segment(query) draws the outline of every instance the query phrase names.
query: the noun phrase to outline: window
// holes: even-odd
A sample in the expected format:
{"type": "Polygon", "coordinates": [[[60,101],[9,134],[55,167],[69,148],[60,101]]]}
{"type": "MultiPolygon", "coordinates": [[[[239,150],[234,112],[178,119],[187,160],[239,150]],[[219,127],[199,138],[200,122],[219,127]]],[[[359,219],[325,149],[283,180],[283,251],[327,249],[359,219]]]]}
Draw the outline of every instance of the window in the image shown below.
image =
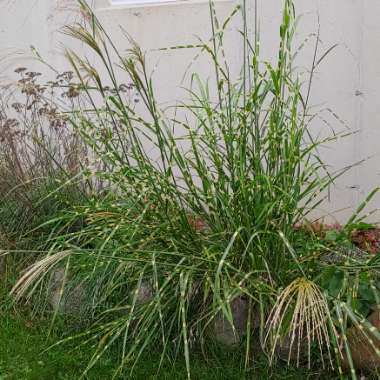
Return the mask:
{"type": "Polygon", "coordinates": [[[165,3],[179,1],[177,0],[110,0],[112,5],[135,5],[144,4],[161,3],[165,3]]]}

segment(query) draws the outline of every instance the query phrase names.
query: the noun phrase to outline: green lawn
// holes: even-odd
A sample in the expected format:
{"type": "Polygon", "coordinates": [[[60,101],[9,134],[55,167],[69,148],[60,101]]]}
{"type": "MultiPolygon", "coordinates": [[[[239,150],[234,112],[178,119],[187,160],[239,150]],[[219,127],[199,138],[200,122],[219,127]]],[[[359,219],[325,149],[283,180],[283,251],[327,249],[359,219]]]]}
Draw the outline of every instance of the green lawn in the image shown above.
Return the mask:
{"type": "MultiPolygon", "coordinates": [[[[0,287],[0,380],[74,380],[79,378],[83,372],[94,348],[89,345],[77,348],[78,341],[57,345],[49,349],[62,335],[64,322],[57,323],[49,337],[48,332],[51,325],[49,318],[36,318],[28,308],[16,308],[11,306],[6,291],[0,287]]],[[[336,377],[330,373],[324,374],[317,363],[315,371],[287,367],[283,362],[272,368],[268,368],[266,360],[263,356],[258,355],[253,367],[246,372],[242,366],[239,352],[231,351],[221,348],[207,361],[199,358],[192,361],[192,380],[238,380],[245,379],[256,380],[277,379],[289,380],[293,379],[298,380],[316,379],[321,380],[332,380],[336,377]]],[[[168,359],[162,364],[162,369],[158,375],[159,355],[153,354],[143,358],[135,369],[132,378],[125,374],[117,379],[148,380],[152,379],[167,380],[186,380],[186,367],[184,361],[179,360],[174,363],[168,359]]],[[[114,371],[117,366],[117,353],[113,352],[101,358],[98,363],[84,379],[105,380],[112,379],[114,371]]]]}
{"type": "MultiPolygon", "coordinates": [[[[1,309],[0,343],[0,380],[56,380],[73,380],[78,378],[82,372],[86,363],[89,359],[91,347],[86,350],[75,349],[75,345],[60,345],[45,351],[45,348],[58,338],[55,332],[47,339],[47,333],[50,321],[33,319],[30,314],[1,309]]],[[[264,359],[258,359],[254,368],[247,372],[240,368],[237,360],[233,358],[234,354],[230,352],[208,361],[197,360],[193,365],[192,378],[198,380],[278,379],[303,379],[321,378],[320,374],[281,367],[277,367],[269,370],[265,364],[264,359]]],[[[175,380],[186,379],[186,371],[184,363],[179,362],[174,365],[168,361],[164,363],[163,369],[157,377],[156,372],[159,358],[154,356],[142,360],[133,375],[133,379],[162,379],[175,380]]],[[[99,364],[89,373],[87,379],[111,379],[116,363],[109,355],[100,360],[99,364]]],[[[332,379],[329,375],[326,379],[332,379]]],[[[128,378],[126,374],[123,378],[128,378]]]]}

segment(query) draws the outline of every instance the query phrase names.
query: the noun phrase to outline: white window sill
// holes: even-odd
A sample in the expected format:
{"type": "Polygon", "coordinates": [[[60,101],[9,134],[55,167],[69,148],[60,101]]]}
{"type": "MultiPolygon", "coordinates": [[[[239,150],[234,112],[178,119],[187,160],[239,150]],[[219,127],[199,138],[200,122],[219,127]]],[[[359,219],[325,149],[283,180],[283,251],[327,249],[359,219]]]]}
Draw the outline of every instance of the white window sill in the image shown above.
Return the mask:
{"type": "MultiPolygon", "coordinates": [[[[95,0],[95,10],[111,10],[147,7],[165,6],[172,5],[170,6],[177,5],[205,4],[209,4],[209,0],[127,0],[124,2],[115,0],[115,3],[111,0],[95,0]]],[[[236,0],[214,0],[214,4],[232,2],[236,2],[236,0]]]]}

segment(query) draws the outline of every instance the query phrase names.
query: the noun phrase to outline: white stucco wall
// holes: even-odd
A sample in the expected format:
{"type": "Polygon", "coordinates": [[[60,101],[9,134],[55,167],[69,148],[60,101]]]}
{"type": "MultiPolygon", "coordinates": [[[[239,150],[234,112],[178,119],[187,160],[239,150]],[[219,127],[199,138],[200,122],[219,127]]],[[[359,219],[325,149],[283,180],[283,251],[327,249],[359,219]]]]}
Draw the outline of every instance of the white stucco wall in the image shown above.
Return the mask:
{"type": "MultiPolygon", "coordinates": [[[[380,50],[378,46],[380,42],[380,0],[295,0],[297,12],[300,17],[297,38],[298,44],[306,38],[310,40],[304,47],[297,62],[300,70],[307,71],[312,61],[315,35],[320,28],[320,57],[331,45],[338,45],[319,67],[315,75],[311,103],[324,110],[314,124],[316,131],[327,130],[330,124],[336,131],[349,130],[358,132],[353,136],[339,141],[335,144],[321,149],[321,153],[333,171],[366,159],[364,163],[355,167],[338,180],[336,186],[330,191],[330,200],[321,207],[320,214],[329,214],[340,220],[344,220],[353,208],[369,191],[380,183],[380,50]]],[[[174,3],[139,7],[125,7],[111,6],[109,0],[92,0],[99,18],[121,48],[127,45],[119,27],[126,29],[148,54],[148,58],[155,68],[156,88],[162,102],[170,102],[180,99],[184,92],[180,88],[183,72],[196,53],[190,50],[174,50],[167,53],[152,51],[157,48],[196,42],[196,36],[207,39],[210,34],[209,9],[207,0],[187,0],[174,3]]],[[[0,79],[5,80],[9,72],[6,68],[14,67],[15,63],[21,64],[32,44],[54,65],[63,68],[65,64],[60,53],[61,49],[60,41],[68,42],[57,32],[60,26],[76,15],[67,11],[75,8],[75,0],[0,0],[0,79]]],[[[263,57],[270,60],[277,49],[282,0],[257,0],[258,17],[260,21],[260,34],[263,57]]],[[[227,45],[233,72],[238,73],[241,63],[241,47],[236,29],[240,25],[237,17],[227,37],[227,45]]],[[[239,0],[216,0],[218,13],[222,19],[230,13],[239,0]]],[[[199,59],[192,68],[205,77],[212,73],[206,59],[199,59]]],[[[255,0],[246,0],[252,14],[256,5],[255,0]]],[[[380,201],[378,197],[370,208],[380,207],[380,201]]]]}

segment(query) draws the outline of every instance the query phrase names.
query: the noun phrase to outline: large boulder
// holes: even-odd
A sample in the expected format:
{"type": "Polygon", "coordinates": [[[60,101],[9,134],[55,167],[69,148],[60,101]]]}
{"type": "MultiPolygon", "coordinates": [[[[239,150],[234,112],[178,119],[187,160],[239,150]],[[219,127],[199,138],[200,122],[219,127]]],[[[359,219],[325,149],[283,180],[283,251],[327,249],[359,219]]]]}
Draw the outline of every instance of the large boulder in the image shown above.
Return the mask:
{"type": "MultiPolygon", "coordinates": [[[[48,289],[48,301],[54,311],[60,314],[71,314],[80,317],[87,313],[91,307],[91,295],[92,291],[86,283],[76,281],[63,267],[59,267],[52,272],[48,289]]],[[[142,305],[148,303],[153,299],[154,291],[150,281],[146,280],[141,282],[140,287],[135,289],[130,295],[132,297],[136,296],[136,305],[142,305]]]]}
{"type": "MultiPolygon", "coordinates": [[[[213,321],[211,334],[214,339],[218,342],[231,347],[238,345],[247,332],[247,326],[249,314],[249,301],[242,297],[237,297],[232,301],[230,305],[233,322],[233,326],[222,311],[218,312],[213,321]]],[[[255,329],[259,327],[260,321],[258,314],[253,307],[251,314],[252,319],[251,322],[251,328],[255,329]]]]}
{"type": "Polygon", "coordinates": [[[48,300],[54,311],[60,314],[74,314],[78,316],[83,315],[83,314],[87,308],[88,303],[86,303],[86,293],[83,284],[73,284],[72,281],[66,272],[65,268],[59,267],[52,272],[48,292],[48,300]]]}
{"type": "Polygon", "coordinates": [[[307,337],[303,334],[301,334],[297,331],[293,337],[292,333],[287,334],[286,336],[279,340],[275,348],[275,352],[277,357],[284,361],[288,362],[295,362],[298,364],[308,359],[308,354],[309,350],[307,337]]]}
{"type": "MultiPolygon", "coordinates": [[[[351,327],[347,332],[347,338],[350,349],[353,362],[356,369],[367,370],[380,369],[380,342],[368,328],[351,327]],[[373,346],[370,344],[366,335],[372,340],[373,346]]],[[[368,320],[377,331],[380,331],[380,313],[377,311],[371,314],[368,318],[368,320]]],[[[344,351],[342,343],[343,358],[342,359],[342,367],[347,370],[349,369],[349,365],[347,355],[344,351]]]]}

